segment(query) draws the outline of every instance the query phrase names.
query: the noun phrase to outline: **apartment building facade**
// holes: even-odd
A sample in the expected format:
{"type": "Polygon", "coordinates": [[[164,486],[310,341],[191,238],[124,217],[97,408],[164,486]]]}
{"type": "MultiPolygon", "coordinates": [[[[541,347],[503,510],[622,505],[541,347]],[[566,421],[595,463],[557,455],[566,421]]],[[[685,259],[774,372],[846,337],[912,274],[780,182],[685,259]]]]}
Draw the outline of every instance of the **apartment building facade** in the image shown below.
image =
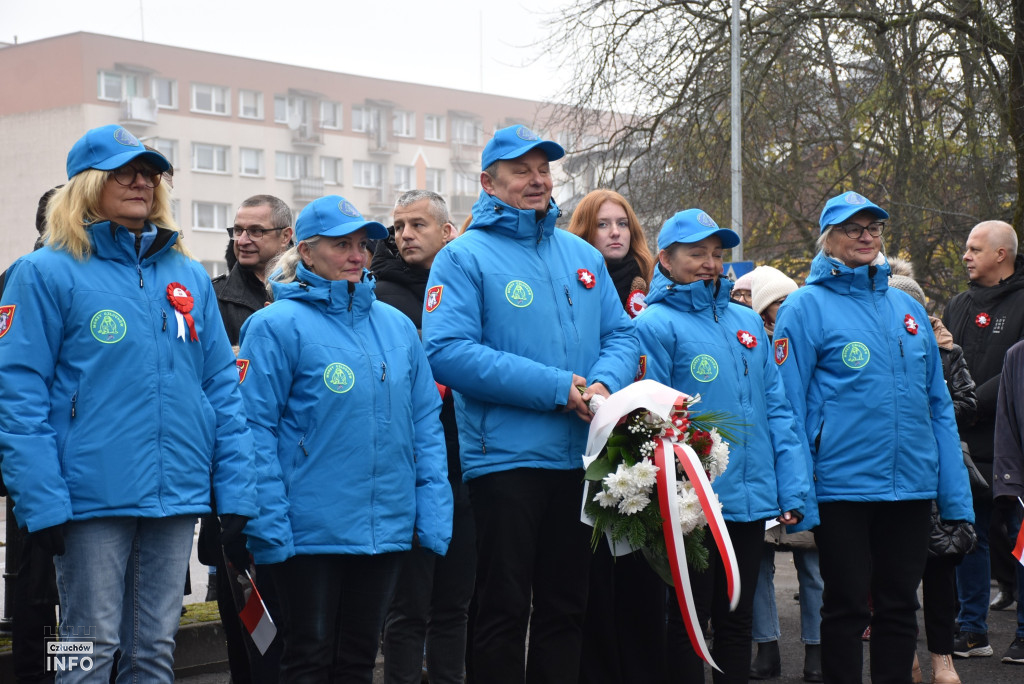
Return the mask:
{"type": "MultiPolygon", "coordinates": [[[[562,137],[549,123],[554,109],[540,102],[345,74],[85,33],[76,33],[0,48],[0,83],[5,84],[0,104],[0,210],[5,222],[0,234],[0,269],[30,249],[34,239],[33,221],[39,196],[47,189],[66,180],[65,158],[73,142],[89,128],[118,122],[169,158],[174,167],[174,215],[192,251],[212,275],[222,272],[226,233],[241,199],[265,192],[285,199],[296,213],[313,199],[326,194],[343,194],[368,217],[387,222],[396,197],[405,189],[433,189],[446,198],[457,223],[466,218],[478,194],[481,149],[496,128],[523,123],[551,138],[562,137]]],[[[556,184],[556,202],[571,195],[571,184],[556,184]]]]}

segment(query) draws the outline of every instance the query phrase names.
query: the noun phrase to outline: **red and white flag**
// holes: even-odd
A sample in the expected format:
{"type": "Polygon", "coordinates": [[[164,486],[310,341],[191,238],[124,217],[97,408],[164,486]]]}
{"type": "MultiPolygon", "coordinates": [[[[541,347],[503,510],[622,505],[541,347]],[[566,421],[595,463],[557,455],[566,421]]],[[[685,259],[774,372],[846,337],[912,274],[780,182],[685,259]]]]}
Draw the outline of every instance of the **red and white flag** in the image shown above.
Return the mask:
{"type": "Polygon", "coordinates": [[[241,620],[261,655],[265,654],[276,634],[277,630],[248,570],[244,573],[249,580],[251,587],[244,606],[239,615],[241,620]]]}
{"type": "MultiPolygon", "coordinates": [[[[1022,523],[1019,530],[1014,548],[1013,548],[1012,553],[1019,563],[1024,564],[1024,523],[1022,523]]],[[[1024,507],[1024,503],[1019,496],[1018,500],[1024,507]]]]}

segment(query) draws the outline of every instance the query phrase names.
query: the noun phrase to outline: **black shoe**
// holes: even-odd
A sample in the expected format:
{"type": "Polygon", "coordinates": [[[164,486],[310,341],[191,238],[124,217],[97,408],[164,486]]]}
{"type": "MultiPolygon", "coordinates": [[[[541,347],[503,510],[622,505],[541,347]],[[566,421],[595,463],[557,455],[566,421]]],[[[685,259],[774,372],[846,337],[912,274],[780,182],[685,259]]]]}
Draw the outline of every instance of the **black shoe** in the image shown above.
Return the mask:
{"type": "Polygon", "coordinates": [[[757,654],[751,666],[749,679],[760,680],[775,678],[781,676],[781,658],[778,641],[771,641],[757,644],[757,654]]]}
{"type": "Polygon", "coordinates": [[[996,595],[992,600],[990,604],[990,609],[997,611],[1005,610],[1009,608],[1014,604],[1015,600],[1012,589],[1006,585],[1000,584],[999,589],[996,595]]]}
{"type": "Polygon", "coordinates": [[[987,634],[962,631],[955,637],[953,649],[953,656],[961,658],[966,658],[978,656],[989,656],[993,655],[993,650],[988,639],[987,634]]]}
{"type": "Polygon", "coordinates": [[[1005,663],[1024,664],[1024,637],[1017,637],[1011,644],[1003,656],[1001,662],[1005,663]]]}
{"type": "Polygon", "coordinates": [[[803,673],[803,678],[805,682],[810,682],[819,683],[824,681],[821,663],[821,646],[818,644],[809,644],[805,646],[805,661],[803,673]]]}
{"type": "Polygon", "coordinates": [[[217,601],[217,595],[216,574],[209,574],[209,581],[205,599],[206,602],[217,601]]]}

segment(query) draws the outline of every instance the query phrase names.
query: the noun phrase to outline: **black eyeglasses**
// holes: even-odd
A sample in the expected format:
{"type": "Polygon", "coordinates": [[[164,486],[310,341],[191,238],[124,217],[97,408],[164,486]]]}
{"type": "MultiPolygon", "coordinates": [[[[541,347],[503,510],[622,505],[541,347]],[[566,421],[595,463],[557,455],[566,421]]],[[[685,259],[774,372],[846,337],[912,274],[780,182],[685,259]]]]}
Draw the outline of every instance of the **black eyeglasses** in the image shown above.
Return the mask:
{"type": "Polygon", "coordinates": [[[226,229],[230,239],[235,240],[239,239],[244,233],[248,235],[250,239],[255,240],[261,239],[265,233],[272,231],[281,231],[288,227],[278,227],[267,229],[257,227],[243,228],[238,226],[234,226],[226,229]]]}
{"type": "Polygon", "coordinates": [[[141,174],[145,186],[149,188],[153,188],[159,185],[162,179],[163,174],[148,167],[129,164],[108,172],[109,176],[122,186],[129,187],[134,183],[137,176],[141,174]]]}
{"type": "Polygon", "coordinates": [[[871,237],[879,237],[884,231],[887,224],[883,221],[874,221],[865,226],[852,222],[848,222],[836,225],[835,227],[840,229],[844,232],[846,236],[852,239],[859,239],[866,230],[871,237]]]}

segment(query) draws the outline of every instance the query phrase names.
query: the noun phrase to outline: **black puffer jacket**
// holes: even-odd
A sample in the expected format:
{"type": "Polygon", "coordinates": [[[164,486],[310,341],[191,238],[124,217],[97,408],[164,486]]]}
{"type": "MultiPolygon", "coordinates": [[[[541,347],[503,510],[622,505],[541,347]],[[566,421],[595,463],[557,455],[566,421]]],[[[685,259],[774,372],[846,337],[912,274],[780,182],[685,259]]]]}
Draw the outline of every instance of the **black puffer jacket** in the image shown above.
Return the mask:
{"type": "Polygon", "coordinates": [[[991,288],[971,284],[968,290],[955,296],[946,307],[943,322],[953,336],[953,340],[962,348],[967,365],[977,386],[978,408],[975,423],[961,429],[961,436],[968,443],[972,457],[987,481],[991,482],[993,453],[993,439],[999,379],[1006,351],[1019,340],[1024,339],[1024,255],[1017,255],[1015,263],[1015,272],[1008,278],[991,288]],[[979,325],[978,315],[987,314],[979,325]]]}
{"type": "Polygon", "coordinates": [[[962,348],[954,343],[952,336],[938,317],[930,317],[939,349],[943,370],[943,375],[952,399],[958,428],[967,427],[974,421],[977,411],[976,385],[967,365],[962,348]]]}
{"type": "Polygon", "coordinates": [[[262,309],[271,298],[262,281],[251,271],[242,268],[236,263],[227,275],[219,276],[212,281],[222,319],[231,344],[236,347],[239,343],[239,332],[245,321],[256,311],[262,309]]]}
{"type": "MultiPolygon", "coordinates": [[[[419,332],[421,326],[423,303],[430,271],[407,264],[400,257],[392,235],[386,240],[379,240],[373,255],[372,271],[376,279],[375,294],[377,299],[396,308],[412,320],[419,332]]],[[[458,436],[453,397],[450,390],[446,390],[443,395],[441,418],[446,442],[449,480],[457,493],[462,477],[458,436]]]]}

